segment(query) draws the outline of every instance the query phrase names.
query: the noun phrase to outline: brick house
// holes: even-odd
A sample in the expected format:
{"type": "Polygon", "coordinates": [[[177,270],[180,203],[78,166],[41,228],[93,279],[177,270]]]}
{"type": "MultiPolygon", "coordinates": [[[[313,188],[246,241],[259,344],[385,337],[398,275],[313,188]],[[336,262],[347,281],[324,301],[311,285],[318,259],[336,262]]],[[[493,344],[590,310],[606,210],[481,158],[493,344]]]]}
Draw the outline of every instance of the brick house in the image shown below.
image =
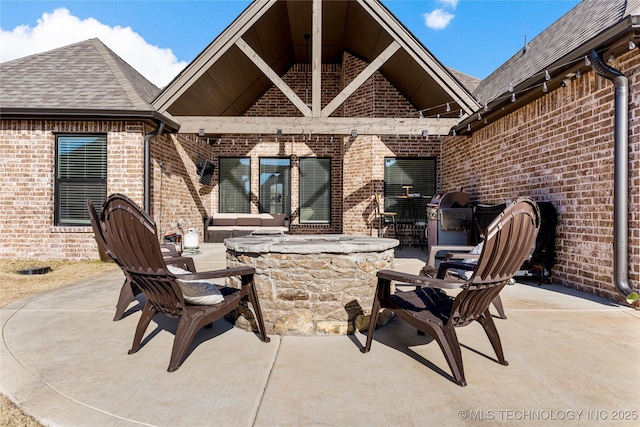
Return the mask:
{"type": "Polygon", "coordinates": [[[161,234],[178,231],[179,222],[207,237],[201,221],[221,213],[257,214],[263,212],[290,217],[290,233],[370,234],[375,226],[372,196],[383,193],[387,209],[401,209],[393,202],[408,180],[423,195],[462,188],[471,194],[474,202],[495,203],[526,195],[554,204],[559,214],[554,282],[619,300],[614,268],[614,85],[584,63],[592,50],[629,78],[628,166],[628,287],[639,288],[640,266],[640,123],[637,94],[640,84],[638,45],[639,0],[605,2],[584,0],[482,82],[443,66],[376,0],[342,2],[273,0],[253,3],[163,90],[154,87],[100,42],[93,40],[2,64],[1,135],[3,187],[0,191],[1,258],[70,259],[97,258],[98,252],[81,203],[88,196],[97,200],[115,191],[128,194],[152,213],[161,234]],[[210,183],[201,183],[199,174],[208,163],[216,170],[210,183]]]}

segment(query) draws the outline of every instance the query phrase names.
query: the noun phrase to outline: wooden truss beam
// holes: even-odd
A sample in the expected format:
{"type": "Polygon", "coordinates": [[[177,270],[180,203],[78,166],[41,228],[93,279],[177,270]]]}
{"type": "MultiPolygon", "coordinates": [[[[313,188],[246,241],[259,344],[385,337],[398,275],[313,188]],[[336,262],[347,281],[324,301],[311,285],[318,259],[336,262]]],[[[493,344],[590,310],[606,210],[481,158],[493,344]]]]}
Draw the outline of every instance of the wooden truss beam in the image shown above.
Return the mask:
{"type": "Polygon", "coordinates": [[[357,135],[424,135],[426,130],[427,135],[447,135],[460,119],[454,118],[341,118],[285,117],[221,117],[199,116],[172,116],[180,125],[179,133],[188,134],[213,135],[232,134],[288,134],[297,135],[304,134],[351,135],[354,130],[357,135]]]}

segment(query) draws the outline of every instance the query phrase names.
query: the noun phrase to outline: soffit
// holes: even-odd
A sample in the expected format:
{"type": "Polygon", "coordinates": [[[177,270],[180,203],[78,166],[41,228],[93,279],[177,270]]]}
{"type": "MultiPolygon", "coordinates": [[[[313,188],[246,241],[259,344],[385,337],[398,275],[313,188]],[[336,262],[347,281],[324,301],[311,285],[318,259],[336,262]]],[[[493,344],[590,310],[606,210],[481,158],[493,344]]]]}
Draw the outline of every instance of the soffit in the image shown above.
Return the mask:
{"type": "MultiPolygon", "coordinates": [[[[277,0],[269,7],[258,7],[255,2],[192,63],[183,74],[174,80],[154,103],[160,112],[167,112],[174,116],[238,116],[243,114],[268,90],[273,86],[273,82],[233,43],[241,37],[278,76],[282,76],[295,64],[310,63],[312,56],[313,1],[277,0]]],[[[462,108],[469,112],[476,106],[467,89],[420,44],[406,30],[379,2],[369,0],[351,1],[322,1],[322,64],[341,64],[344,52],[348,52],[368,63],[373,61],[392,43],[399,40],[401,48],[378,69],[408,100],[418,110],[428,109],[432,112],[445,114],[443,106],[452,102],[454,109],[462,108]],[[437,106],[442,106],[440,111],[433,110],[437,106]]]]}

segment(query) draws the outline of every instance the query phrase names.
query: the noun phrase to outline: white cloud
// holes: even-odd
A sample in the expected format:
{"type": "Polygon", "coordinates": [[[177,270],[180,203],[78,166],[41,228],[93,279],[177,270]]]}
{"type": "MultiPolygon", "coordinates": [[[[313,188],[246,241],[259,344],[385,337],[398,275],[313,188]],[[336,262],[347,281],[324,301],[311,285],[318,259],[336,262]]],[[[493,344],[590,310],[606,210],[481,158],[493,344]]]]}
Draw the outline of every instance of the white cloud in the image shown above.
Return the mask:
{"type": "Polygon", "coordinates": [[[2,30],[0,36],[0,63],[10,60],[46,51],[93,38],[98,38],[124,60],[157,86],[162,87],[169,83],[187,64],[183,61],[179,61],[170,49],[151,45],[129,27],[124,28],[119,26],[111,27],[101,23],[93,18],[82,20],[72,14],[65,8],[55,9],[52,13],[44,13],[35,26],[21,25],[12,30],[2,30]]]}
{"type": "Polygon", "coordinates": [[[426,26],[432,29],[438,30],[446,28],[450,22],[454,17],[454,15],[442,9],[436,9],[431,12],[423,15],[425,22],[426,26]]]}

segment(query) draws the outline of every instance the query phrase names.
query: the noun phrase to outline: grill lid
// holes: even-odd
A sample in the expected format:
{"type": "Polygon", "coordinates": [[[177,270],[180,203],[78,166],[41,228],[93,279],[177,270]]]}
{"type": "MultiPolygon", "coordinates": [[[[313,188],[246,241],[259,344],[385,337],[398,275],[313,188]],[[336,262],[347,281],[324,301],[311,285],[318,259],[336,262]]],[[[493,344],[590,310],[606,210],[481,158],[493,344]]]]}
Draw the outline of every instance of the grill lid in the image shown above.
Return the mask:
{"type": "Polygon", "coordinates": [[[469,206],[470,196],[468,193],[460,192],[448,192],[442,195],[437,194],[433,197],[428,207],[434,207],[439,209],[448,208],[466,208],[469,206]]]}

